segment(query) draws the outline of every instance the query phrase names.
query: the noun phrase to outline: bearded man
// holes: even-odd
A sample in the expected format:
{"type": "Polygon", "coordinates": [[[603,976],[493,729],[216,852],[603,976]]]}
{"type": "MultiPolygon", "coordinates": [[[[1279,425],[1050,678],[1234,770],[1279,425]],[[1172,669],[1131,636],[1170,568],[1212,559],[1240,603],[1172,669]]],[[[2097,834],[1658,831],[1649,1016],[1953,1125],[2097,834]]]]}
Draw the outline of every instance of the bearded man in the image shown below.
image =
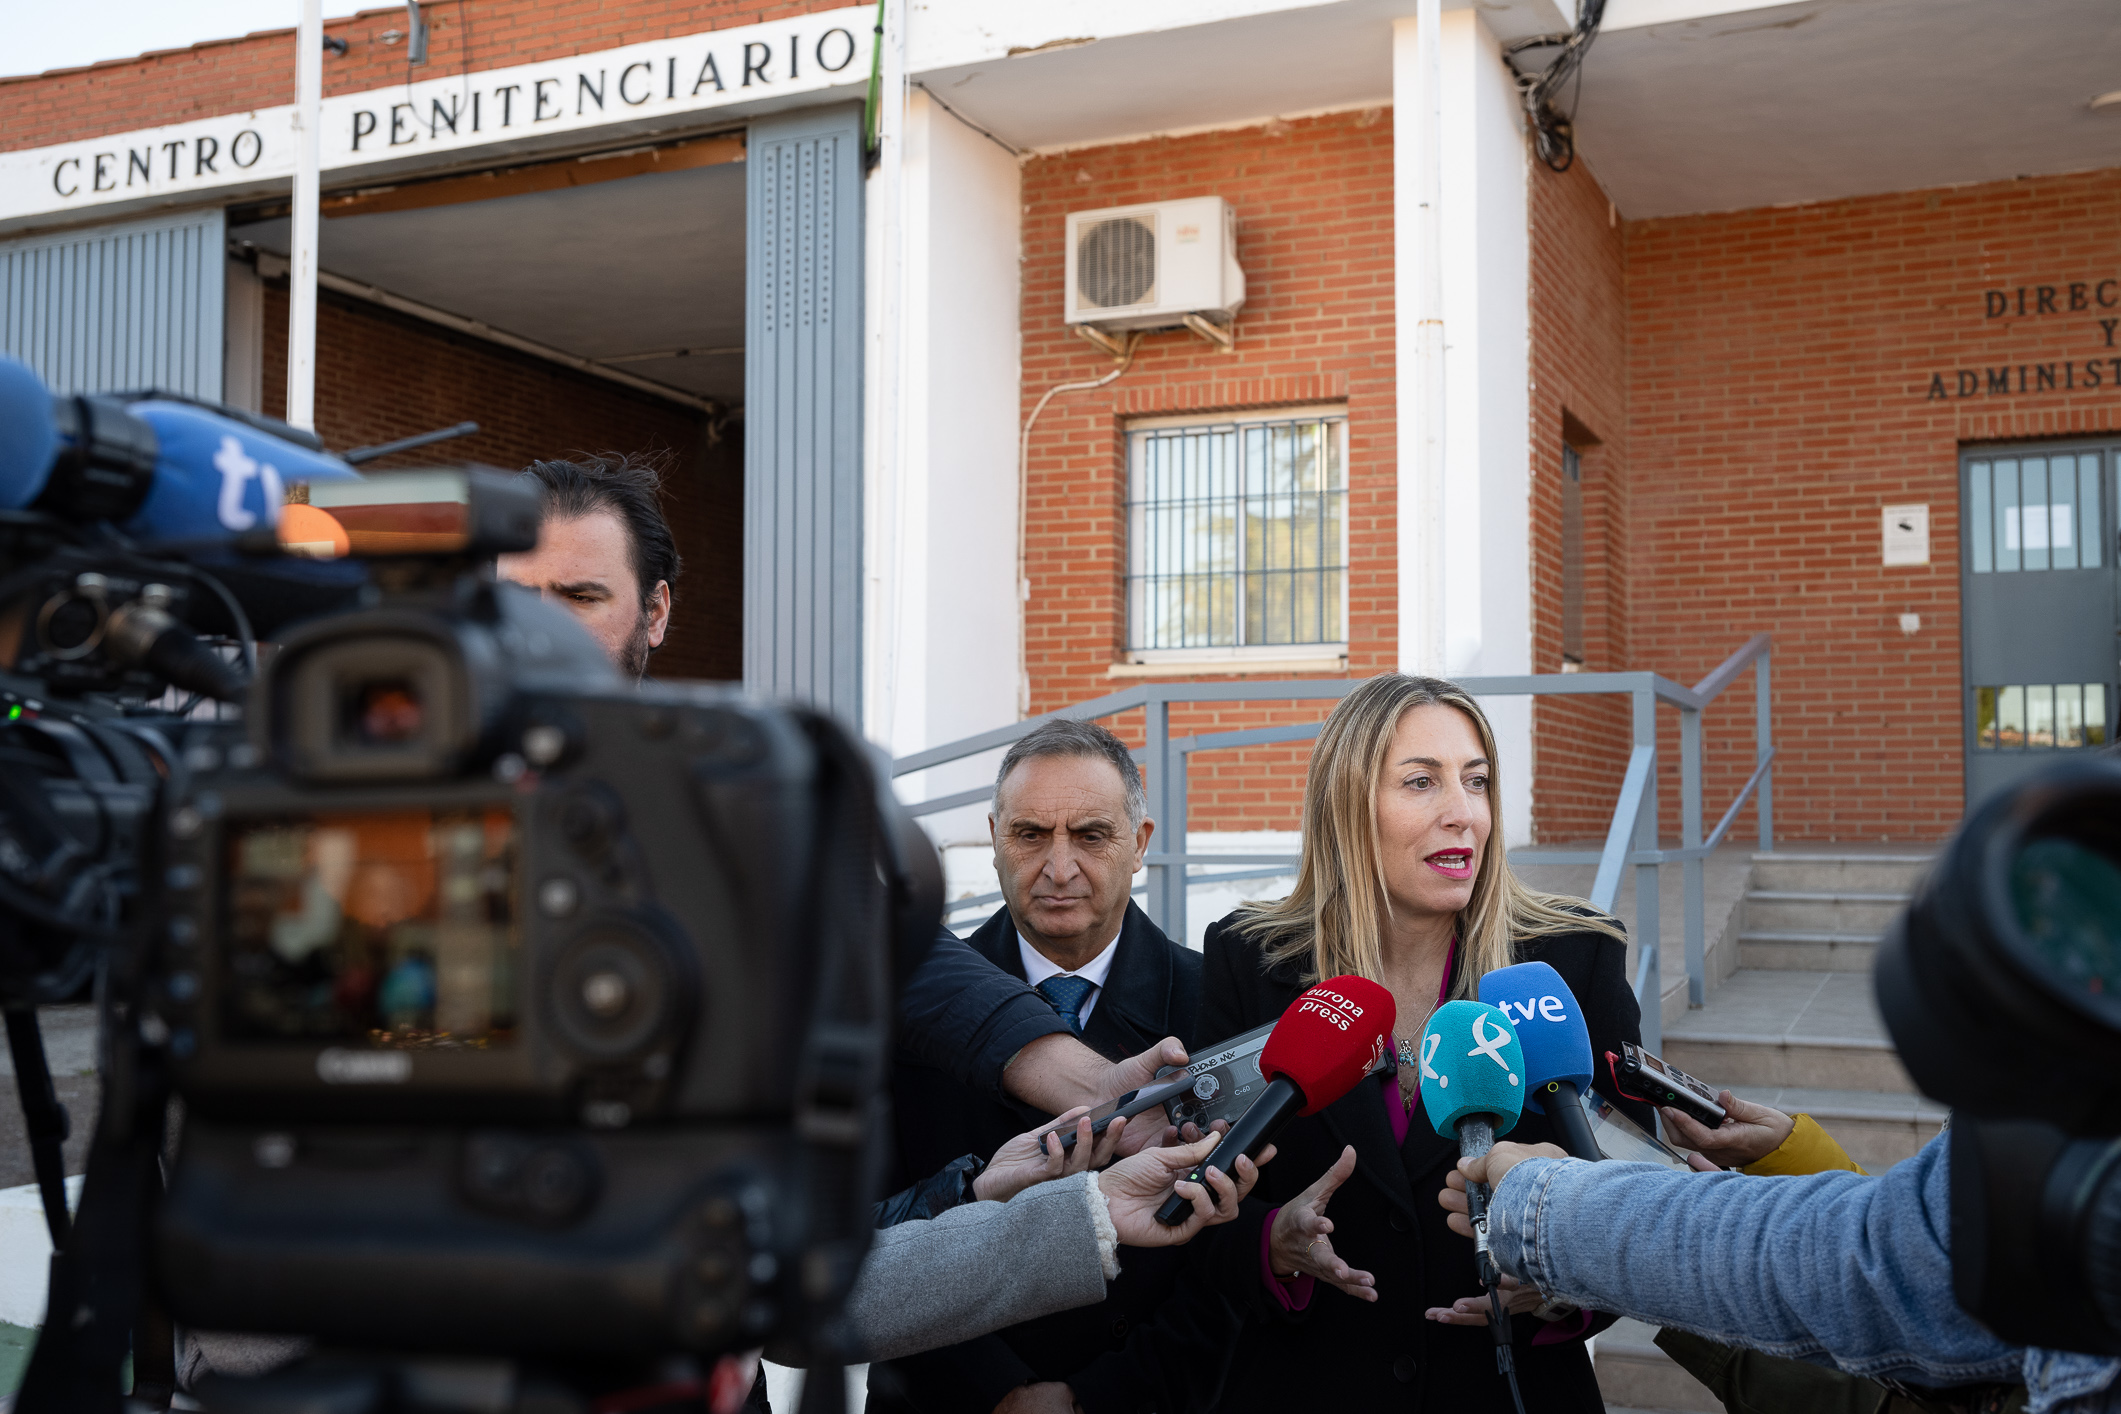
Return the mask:
{"type": "Polygon", "coordinates": [[[538,544],[532,551],[498,556],[497,574],[567,608],[600,643],[622,673],[637,681],[645,675],[650,654],[663,643],[670,620],[673,586],[681,572],[681,560],[659,503],[660,475],[654,463],[618,455],[533,462],[522,474],[541,483],[546,508],[538,544]]]}

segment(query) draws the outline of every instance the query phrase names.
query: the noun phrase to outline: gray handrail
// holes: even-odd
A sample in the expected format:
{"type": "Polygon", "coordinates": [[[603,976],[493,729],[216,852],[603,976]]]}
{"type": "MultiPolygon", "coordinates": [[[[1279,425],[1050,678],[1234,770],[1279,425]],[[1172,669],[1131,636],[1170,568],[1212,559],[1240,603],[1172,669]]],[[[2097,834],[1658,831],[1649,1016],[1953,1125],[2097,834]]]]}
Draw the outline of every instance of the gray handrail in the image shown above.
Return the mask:
{"type": "MultiPolygon", "coordinates": [[[[1602,911],[1612,912],[1625,870],[1635,870],[1636,993],[1642,1004],[1644,1041],[1654,1050],[1661,1032],[1660,929],[1657,872],[1668,863],[1684,870],[1684,927],[1689,1005],[1700,1006],[1706,999],[1703,859],[1719,845],[1749,800],[1756,806],[1761,850],[1773,850],[1771,638],[1757,633],[1691,687],[1648,671],[1492,676],[1459,679],[1457,684],[1476,697],[1623,695],[1631,701],[1631,754],[1601,849],[1523,848],[1513,857],[1521,863],[1598,864],[1590,902],[1602,911]],[[1711,833],[1702,832],[1703,712],[1750,667],[1755,673],[1754,768],[1711,833]],[[1677,848],[1662,846],[1659,834],[1656,712],[1661,704],[1680,713],[1681,840],[1677,848]]],[[[1299,863],[1295,856],[1192,853],[1185,846],[1190,759],[1202,752],[1315,740],[1323,723],[1292,724],[1172,738],[1169,730],[1171,706],[1192,703],[1335,701],[1361,686],[1355,679],[1146,683],[898,758],[890,766],[895,779],[1004,748],[1051,719],[1087,720],[1141,710],[1146,743],[1131,753],[1146,769],[1150,816],[1160,822],[1159,849],[1145,858],[1147,910],[1170,937],[1187,936],[1187,894],[1190,887],[1220,881],[1285,876],[1299,863]],[[1224,872],[1192,874],[1203,866],[1224,872]]],[[[982,785],[907,804],[913,815],[929,815],[986,802],[991,788],[982,785]]],[[[952,903],[951,915],[1000,901],[997,891],[952,903]]]]}
{"type": "Polygon", "coordinates": [[[1612,913],[1631,836],[1654,775],[1656,752],[1654,745],[1638,745],[1633,749],[1603,848],[1598,858],[1598,869],[1588,901],[1600,912],[1612,913]]]}

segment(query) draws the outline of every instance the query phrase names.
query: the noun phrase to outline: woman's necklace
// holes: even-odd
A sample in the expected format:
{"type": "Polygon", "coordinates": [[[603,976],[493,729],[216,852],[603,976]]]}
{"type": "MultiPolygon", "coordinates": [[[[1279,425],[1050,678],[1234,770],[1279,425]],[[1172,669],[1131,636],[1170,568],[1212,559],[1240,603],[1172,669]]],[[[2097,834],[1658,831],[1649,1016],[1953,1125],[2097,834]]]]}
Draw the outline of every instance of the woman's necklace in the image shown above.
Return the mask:
{"type": "MultiPolygon", "coordinates": [[[[1420,1089],[1421,1077],[1418,1051],[1420,1031],[1417,1027],[1416,1039],[1396,1037],[1399,1087],[1404,1103],[1411,1104],[1420,1089]]],[[[1429,1015],[1433,1014],[1434,1004],[1423,1015],[1420,1023],[1424,1026],[1429,1015]]]]}

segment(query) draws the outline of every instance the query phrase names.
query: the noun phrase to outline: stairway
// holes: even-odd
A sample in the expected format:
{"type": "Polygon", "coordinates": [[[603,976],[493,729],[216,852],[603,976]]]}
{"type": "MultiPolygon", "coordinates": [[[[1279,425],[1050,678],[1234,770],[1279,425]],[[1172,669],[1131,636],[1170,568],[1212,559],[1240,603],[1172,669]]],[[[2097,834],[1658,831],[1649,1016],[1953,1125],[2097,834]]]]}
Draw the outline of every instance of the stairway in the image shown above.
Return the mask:
{"type": "MultiPolygon", "coordinates": [[[[1870,972],[1876,941],[1905,905],[1930,856],[1911,852],[1838,848],[1755,854],[1736,922],[1737,970],[1712,986],[1706,1005],[1665,1024],[1663,1058],[1711,1085],[1789,1113],[1808,1112],[1869,1172],[1878,1173],[1914,1153],[1941,1129],[1946,1108],[1917,1094],[1895,1054],[1873,1000],[1870,972]]],[[[1718,1411],[1719,1403],[1649,1342],[1654,1329],[1627,1321],[1599,1339],[1595,1359],[1607,1405],[1645,1409],[1718,1411]]]]}

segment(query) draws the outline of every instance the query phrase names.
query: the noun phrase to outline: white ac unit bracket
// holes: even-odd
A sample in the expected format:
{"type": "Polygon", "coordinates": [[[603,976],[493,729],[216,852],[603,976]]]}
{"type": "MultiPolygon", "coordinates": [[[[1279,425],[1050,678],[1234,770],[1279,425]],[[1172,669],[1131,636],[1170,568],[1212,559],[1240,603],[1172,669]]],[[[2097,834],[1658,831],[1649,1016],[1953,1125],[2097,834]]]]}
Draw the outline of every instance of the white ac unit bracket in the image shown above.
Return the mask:
{"type": "Polygon", "coordinates": [[[1235,351],[1235,320],[1233,316],[1227,324],[1217,322],[1198,312],[1183,315],[1183,322],[1186,328],[1227,354],[1235,351]]]}
{"type": "MultiPolygon", "coordinates": [[[[1116,361],[1124,360],[1132,347],[1147,331],[1109,331],[1091,324],[1078,324],[1073,327],[1078,335],[1107,353],[1116,361]]],[[[1181,317],[1183,326],[1224,353],[1234,353],[1235,341],[1234,319],[1229,325],[1220,324],[1202,315],[1189,313],[1181,317]]]]}

